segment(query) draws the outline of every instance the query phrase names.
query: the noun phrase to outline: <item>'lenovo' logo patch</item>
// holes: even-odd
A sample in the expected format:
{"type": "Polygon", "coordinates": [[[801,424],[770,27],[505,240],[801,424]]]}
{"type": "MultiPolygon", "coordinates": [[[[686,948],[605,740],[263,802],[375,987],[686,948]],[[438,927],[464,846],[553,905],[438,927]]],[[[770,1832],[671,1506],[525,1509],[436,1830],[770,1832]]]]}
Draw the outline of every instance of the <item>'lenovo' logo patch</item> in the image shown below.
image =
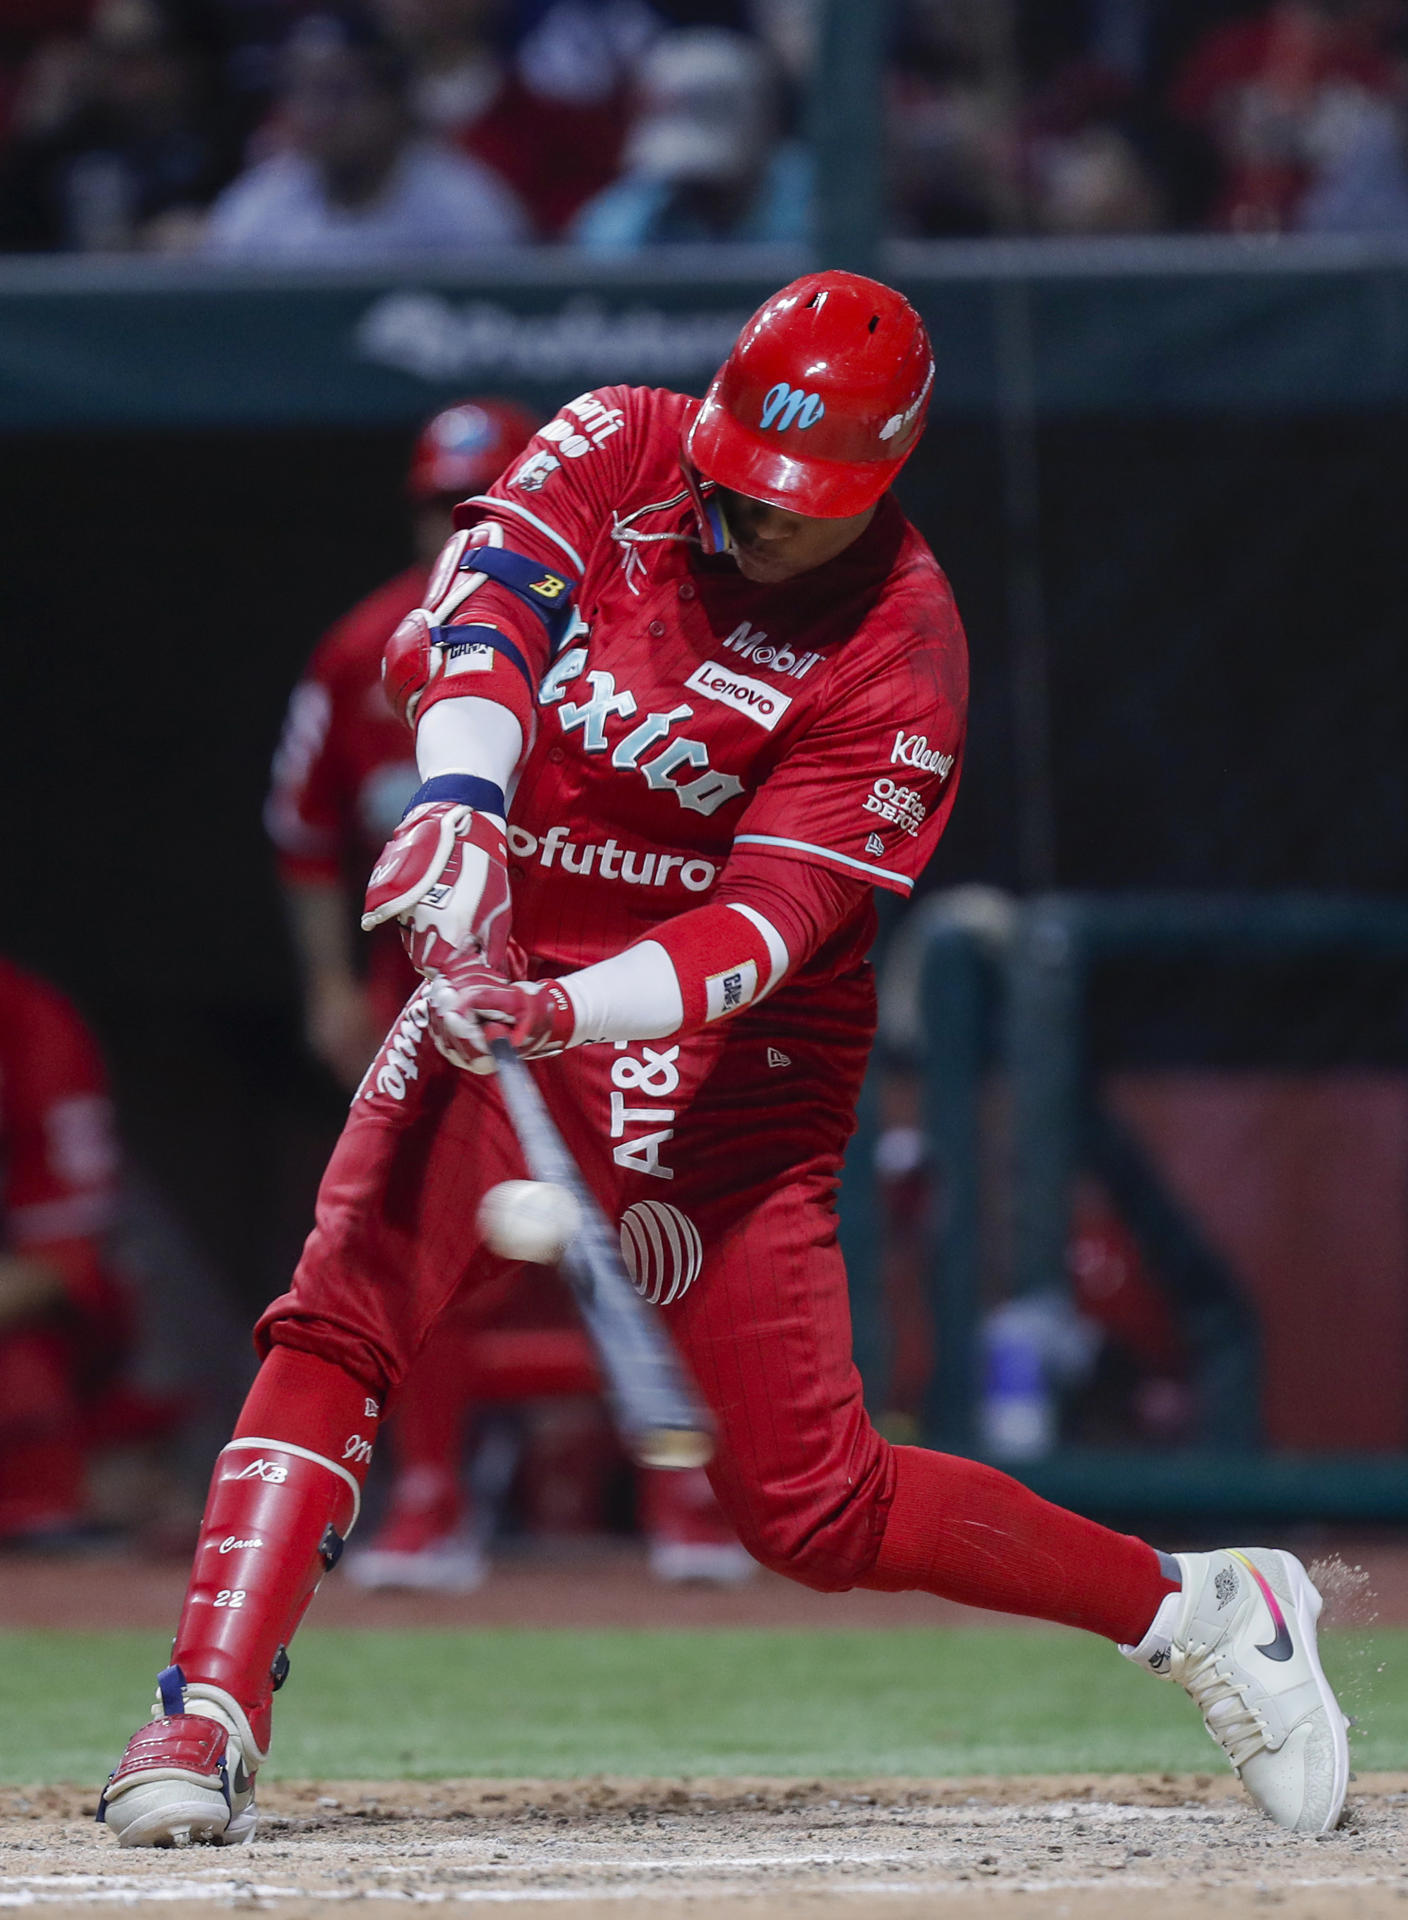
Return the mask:
{"type": "Polygon", "coordinates": [[[742,675],[711,660],[700,665],[684,684],[688,689],[729,706],[746,715],[771,732],[791,703],[792,697],[758,680],[742,675]]]}

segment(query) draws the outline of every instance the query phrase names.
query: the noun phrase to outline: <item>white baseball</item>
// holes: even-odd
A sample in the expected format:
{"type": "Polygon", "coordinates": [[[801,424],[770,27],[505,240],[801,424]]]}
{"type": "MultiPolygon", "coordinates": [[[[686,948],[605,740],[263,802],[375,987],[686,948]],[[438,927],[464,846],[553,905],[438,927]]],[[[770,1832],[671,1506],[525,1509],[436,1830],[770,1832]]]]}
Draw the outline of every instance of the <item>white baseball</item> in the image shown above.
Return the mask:
{"type": "Polygon", "coordinates": [[[493,1186],[482,1198],[477,1215],[479,1229],[489,1247],[502,1257],[548,1265],[557,1263],[581,1224],[580,1208],[570,1191],[556,1183],[511,1179],[493,1186]]]}

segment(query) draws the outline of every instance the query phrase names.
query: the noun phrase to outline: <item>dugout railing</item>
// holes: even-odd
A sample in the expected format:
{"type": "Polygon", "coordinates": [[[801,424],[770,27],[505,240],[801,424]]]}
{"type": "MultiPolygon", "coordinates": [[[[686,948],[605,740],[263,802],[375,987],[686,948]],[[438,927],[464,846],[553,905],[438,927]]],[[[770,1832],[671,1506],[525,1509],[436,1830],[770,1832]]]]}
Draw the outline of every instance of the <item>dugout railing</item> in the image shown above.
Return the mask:
{"type": "MultiPolygon", "coordinates": [[[[1083,1166],[1098,1174],[1139,1241],[1187,1339],[1201,1404],[1199,1444],[1180,1448],[1061,1448],[1020,1465],[1021,1476],[1049,1498],[1096,1511],[1381,1521],[1408,1519],[1408,1465],[1401,1452],[1273,1452],[1264,1448],[1258,1415],[1261,1363],[1258,1319],[1228,1263],[1174,1196],[1140,1141],[1104,1106],[1093,1069],[1088,1019],[1092,978],[1101,964],[1139,958],[1174,963],[1367,959],[1399,966],[1408,961],[1408,905],[1385,899],[1300,895],[1265,896],[1160,894],[1108,897],[1047,894],[993,911],[967,894],[922,907],[920,1003],[925,1129],[938,1198],[927,1278],[937,1354],[922,1435],[929,1444],[968,1455],[980,1451],[981,1327],[994,1287],[984,1209],[992,1188],[983,1161],[985,1087],[1000,1078],[1007,1126],[1003,1196],[1007,1271],[995,1284],[1016,1295],[1068,1285],[1067,1249],[1075,1181],[1083,1166]]],[[[1407,1166],[1400,1201],[1408,1208],[1407,1166]]]]}

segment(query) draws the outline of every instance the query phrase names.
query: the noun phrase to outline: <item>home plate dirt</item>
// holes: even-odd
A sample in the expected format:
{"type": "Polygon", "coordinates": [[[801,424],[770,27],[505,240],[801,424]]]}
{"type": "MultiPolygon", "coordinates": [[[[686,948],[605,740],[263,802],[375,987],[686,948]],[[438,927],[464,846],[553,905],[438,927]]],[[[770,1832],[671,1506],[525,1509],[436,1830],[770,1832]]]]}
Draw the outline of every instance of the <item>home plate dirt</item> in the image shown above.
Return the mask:
{"type": "Polygon", "coordinates": [[[707,1920],[859,1920],[933,1920],[933,1916],[1178,1920],[1275,1910],[1279,1920],[1408,1920],[1408,1775],[1363,1776],[1354,1786],[1348,1825],[1322,1841],[1286,1836],[1249,1809],[1230,1779],[1200,1775],[801,1783],[758,1780],[285,1784],[269,1788],[260,1839],[243,1850],[120,1851],[92,1822],[92,1798],[70,1788],[0,1789],[0,1909],[40,1907],[46,1920],[119,1907],[173,1920],[210,1920],[214,1909],[261,1910],[284,1920],[331,1920],[352,1900],[359,1920],[400,1920],[408,1904],[510,1915],[516,1920],[707,1920]]]}

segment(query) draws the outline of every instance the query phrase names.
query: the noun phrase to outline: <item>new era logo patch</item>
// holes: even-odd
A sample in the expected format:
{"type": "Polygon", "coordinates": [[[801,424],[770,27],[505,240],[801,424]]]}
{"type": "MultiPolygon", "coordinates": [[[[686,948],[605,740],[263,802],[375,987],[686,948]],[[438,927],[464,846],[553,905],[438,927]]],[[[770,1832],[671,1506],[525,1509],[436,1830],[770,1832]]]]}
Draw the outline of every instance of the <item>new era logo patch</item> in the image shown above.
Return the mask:
{"type": "Polygon", "coordinates": [[[878,856],[884,853],[884,841],[878,833],[873,833],[868,836],[865,845],[865,851],[872,856],[878,856]]]}
{"type": "Polygon", "coordinates": [[[787,1067],[792,1064],[791,1058],[779,1049],[769,1045],[766,1056],[768,1067],[774,1069],[787,1067]]]}

